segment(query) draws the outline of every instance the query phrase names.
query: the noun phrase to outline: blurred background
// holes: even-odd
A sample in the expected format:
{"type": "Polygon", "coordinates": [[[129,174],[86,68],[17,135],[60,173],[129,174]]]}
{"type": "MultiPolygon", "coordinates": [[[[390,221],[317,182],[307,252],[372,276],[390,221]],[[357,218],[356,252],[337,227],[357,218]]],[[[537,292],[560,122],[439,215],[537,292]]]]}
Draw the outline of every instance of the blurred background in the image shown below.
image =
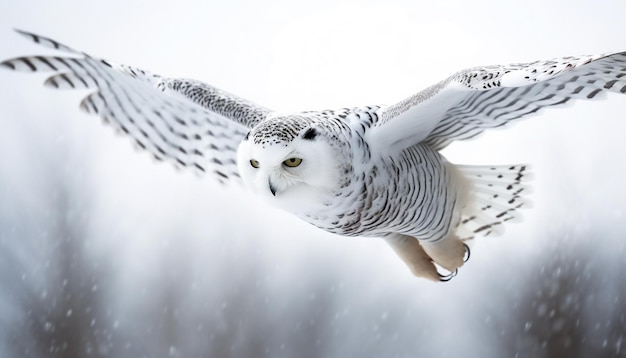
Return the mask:
{"type": "MultiPolygon", "coordinates": [[[[472,164],[532,163],[535,174],[532,209],[526,210],[524,223],[509,225],[504,236],[476,240],[470,261],[450,283],[436,284],[415,278],[382,240],[333,236],[261,203],[236,186],[226,186],[156,162],[95,118],[77,111],[82,92],[61,92],[42,88],[43,76],[0,71],[0,357],[553,357],[626,356],[626,243],[625,96],[611,95],[600,101],[579,102],[564,109],[552,109],[502,131],[492,131],[475,140],[454,144],[443,152],[452,162],[472,164]]],[[[196,78],[277,110],[291,111],[393,103],[459,70],[472,66],[518,62],[562,56],[626,50],[625,1],[527,1],[506,4],[498,1],[329,1],[110,1],[104,2],[27,0],[0,2],[0,58],[52,53],[23,39],[10,30],[14,27],[49,36],[79,50],[165,75],[196,78]]]]}

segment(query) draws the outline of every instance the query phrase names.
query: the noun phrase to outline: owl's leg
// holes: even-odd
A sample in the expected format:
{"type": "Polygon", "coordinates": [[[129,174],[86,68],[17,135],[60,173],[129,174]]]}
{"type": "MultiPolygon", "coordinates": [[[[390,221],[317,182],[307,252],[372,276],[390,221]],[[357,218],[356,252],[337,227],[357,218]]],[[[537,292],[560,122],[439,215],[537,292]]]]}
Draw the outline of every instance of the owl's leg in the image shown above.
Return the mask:
{"type": "Polygon", "coordinates": [[[407,265],[413,274],[418,277],[422,277],[434,281],[440,281],[441,277],[431,259],[417,239],[413,237],[399,234],[394,234],[385,238],[388,244],[393,248],[396,253],[407,265]]]}
{"type": "Polygon", "coordinates": [[[452,272],[463,265],[463,264],[469,257],[469,251],[467,245],[455,235],[451,234],[443,239],[433,242],[421,242],[423,249],[428,256],[436,263],[447,270],[452,272]]]}

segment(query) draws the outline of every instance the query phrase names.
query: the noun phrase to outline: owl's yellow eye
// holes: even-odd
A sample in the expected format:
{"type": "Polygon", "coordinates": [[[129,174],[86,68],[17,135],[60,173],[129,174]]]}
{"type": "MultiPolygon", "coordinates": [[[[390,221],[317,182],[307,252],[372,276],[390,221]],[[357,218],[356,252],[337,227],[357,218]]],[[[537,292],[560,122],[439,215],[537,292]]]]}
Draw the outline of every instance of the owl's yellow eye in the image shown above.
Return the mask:
{"type": "Polygon", "coordinates": [[[253,159],[250,160],[250,165],[255,168],[259,168],[260,166],[259,162],[257,160],[253,159]]]}
{"type": "Polygon", "coordinates": [[[290,158],[284,161],[283,160],[283,164],[288,167],[295,167],[299,166],[302,162],[302,159],[300,158],[290,158]]]}

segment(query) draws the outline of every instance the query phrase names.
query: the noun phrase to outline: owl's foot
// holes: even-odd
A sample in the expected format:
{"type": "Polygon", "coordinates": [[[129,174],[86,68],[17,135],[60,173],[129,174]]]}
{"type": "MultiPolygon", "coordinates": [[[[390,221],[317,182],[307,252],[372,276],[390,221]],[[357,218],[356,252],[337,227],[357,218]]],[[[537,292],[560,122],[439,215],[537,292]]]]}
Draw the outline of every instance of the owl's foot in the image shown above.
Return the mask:
{"type": "Polygon", "coordinates": [[[453,270],[455,271],[450,272],[446,275],[443,275],[439,272],[437,272],[439,276],[439,281],[441,282],[445,282],[449,281],[457,275],[458,271],[458,269],[453,270]]]}
{"type": "Polygon", "coordinates": [[[413,237],[399,234],[393,234],[385,238],[388,243],[409,268],[413,274],[418,277],[422,277],[436,282],[441,281],[446,281],[454,277],[454,275],[442,276],[437,270],[431,259],[426,253],[420,244],[419,240],[413,237]],[[450,277],[444,280],[443,277],[450,277]]]}
{"type": "Polygon", "coordinates": [[[456,276],[458,272],[458,268],[468,261],[471,253],[469,246],[462,241],[455,237],[449,237],[438,242],[434,243],[424,243],[413,237],[399,234],[394,234],[385,238],[387,242],[407,265],[413,274],[418,277],[422,277],[433,281],[444,282],[449,281],[456,276]],[[435,263],[448,272],[444,274],[438,270],[435,263]]]}
{"type": "MultiPolygon", "coordinates": [[[[439,274],[439,281],[443,282],[447,282],[451,280],[458,272],[459,274],[459,270],[458,268],[453,271],[450,272],[446,275],[442,275],[441,272],[437,271],[437,274],[439,274]]],[[[469,262],[469,258],[472,254],[472,252],[469,248],[466,243],[462,243],[465,249],[465,255],[463,255],[463,263],[466,263],[468,260],[469,262]]]]}
{"type": "Polygon", "coordinates": [[[453,234],[441,240],[434,242],[421,242],[422,246],[427,255],[437,264],[442,267],[451,272],[453,272],[464,264],[469,257],[469,249],[466,244],[453,234]]]}
{"type": "Polygon", "coordinates": [[[466,263],[469,259],[471,255],[471,251],[468,245],[464,243],[463,243],[465,250],[465,256],[464,254],[463,262],[466,263]]]}
{"type": "MultiPolygon", "coordinates": [[[[453,278],[458,274],[458,268],[453,271],[452,271],[445,275],[442,275],[438,270],[439,278],[440,276],[439,281],[441,282],[445,282],[449,281],[453,278]]],[[[469,259],[471,255],[471,251],[468,245],[464,243],[463,244],[465,251],[465,253],[463,259],[463,263],[466,263],[469,259]]]]}

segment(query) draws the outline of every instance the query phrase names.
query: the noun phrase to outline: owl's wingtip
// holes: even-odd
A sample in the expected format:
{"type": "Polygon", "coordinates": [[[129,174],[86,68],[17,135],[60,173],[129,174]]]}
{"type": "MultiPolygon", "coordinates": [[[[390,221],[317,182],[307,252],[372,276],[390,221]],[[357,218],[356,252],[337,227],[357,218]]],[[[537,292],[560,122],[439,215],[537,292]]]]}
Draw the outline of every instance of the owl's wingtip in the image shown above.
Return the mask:
{"type": "Polygon", "coordinates": [[[11,70],[15,70],[16,68],[12,61],[2,61],[4,62],[0,62],[0,68],[3,68],[11,70]]]}
{"type": "Polygon", "coordinates": [[[13,28],[14,31],[20,35],[21,35],[28,38],[33,41],[38,43],[41,36],[38,35],[34,33],[17,28],[13,28]]]}
{"type": "Polygon", "coordinates": [[[12,28],[15,32],[40,45],[57,50],[60,50],[72,53],[76,53],[78,52],[69,47],[47,37],[36,34],[35,33],[16,28],[12,28]]]}

